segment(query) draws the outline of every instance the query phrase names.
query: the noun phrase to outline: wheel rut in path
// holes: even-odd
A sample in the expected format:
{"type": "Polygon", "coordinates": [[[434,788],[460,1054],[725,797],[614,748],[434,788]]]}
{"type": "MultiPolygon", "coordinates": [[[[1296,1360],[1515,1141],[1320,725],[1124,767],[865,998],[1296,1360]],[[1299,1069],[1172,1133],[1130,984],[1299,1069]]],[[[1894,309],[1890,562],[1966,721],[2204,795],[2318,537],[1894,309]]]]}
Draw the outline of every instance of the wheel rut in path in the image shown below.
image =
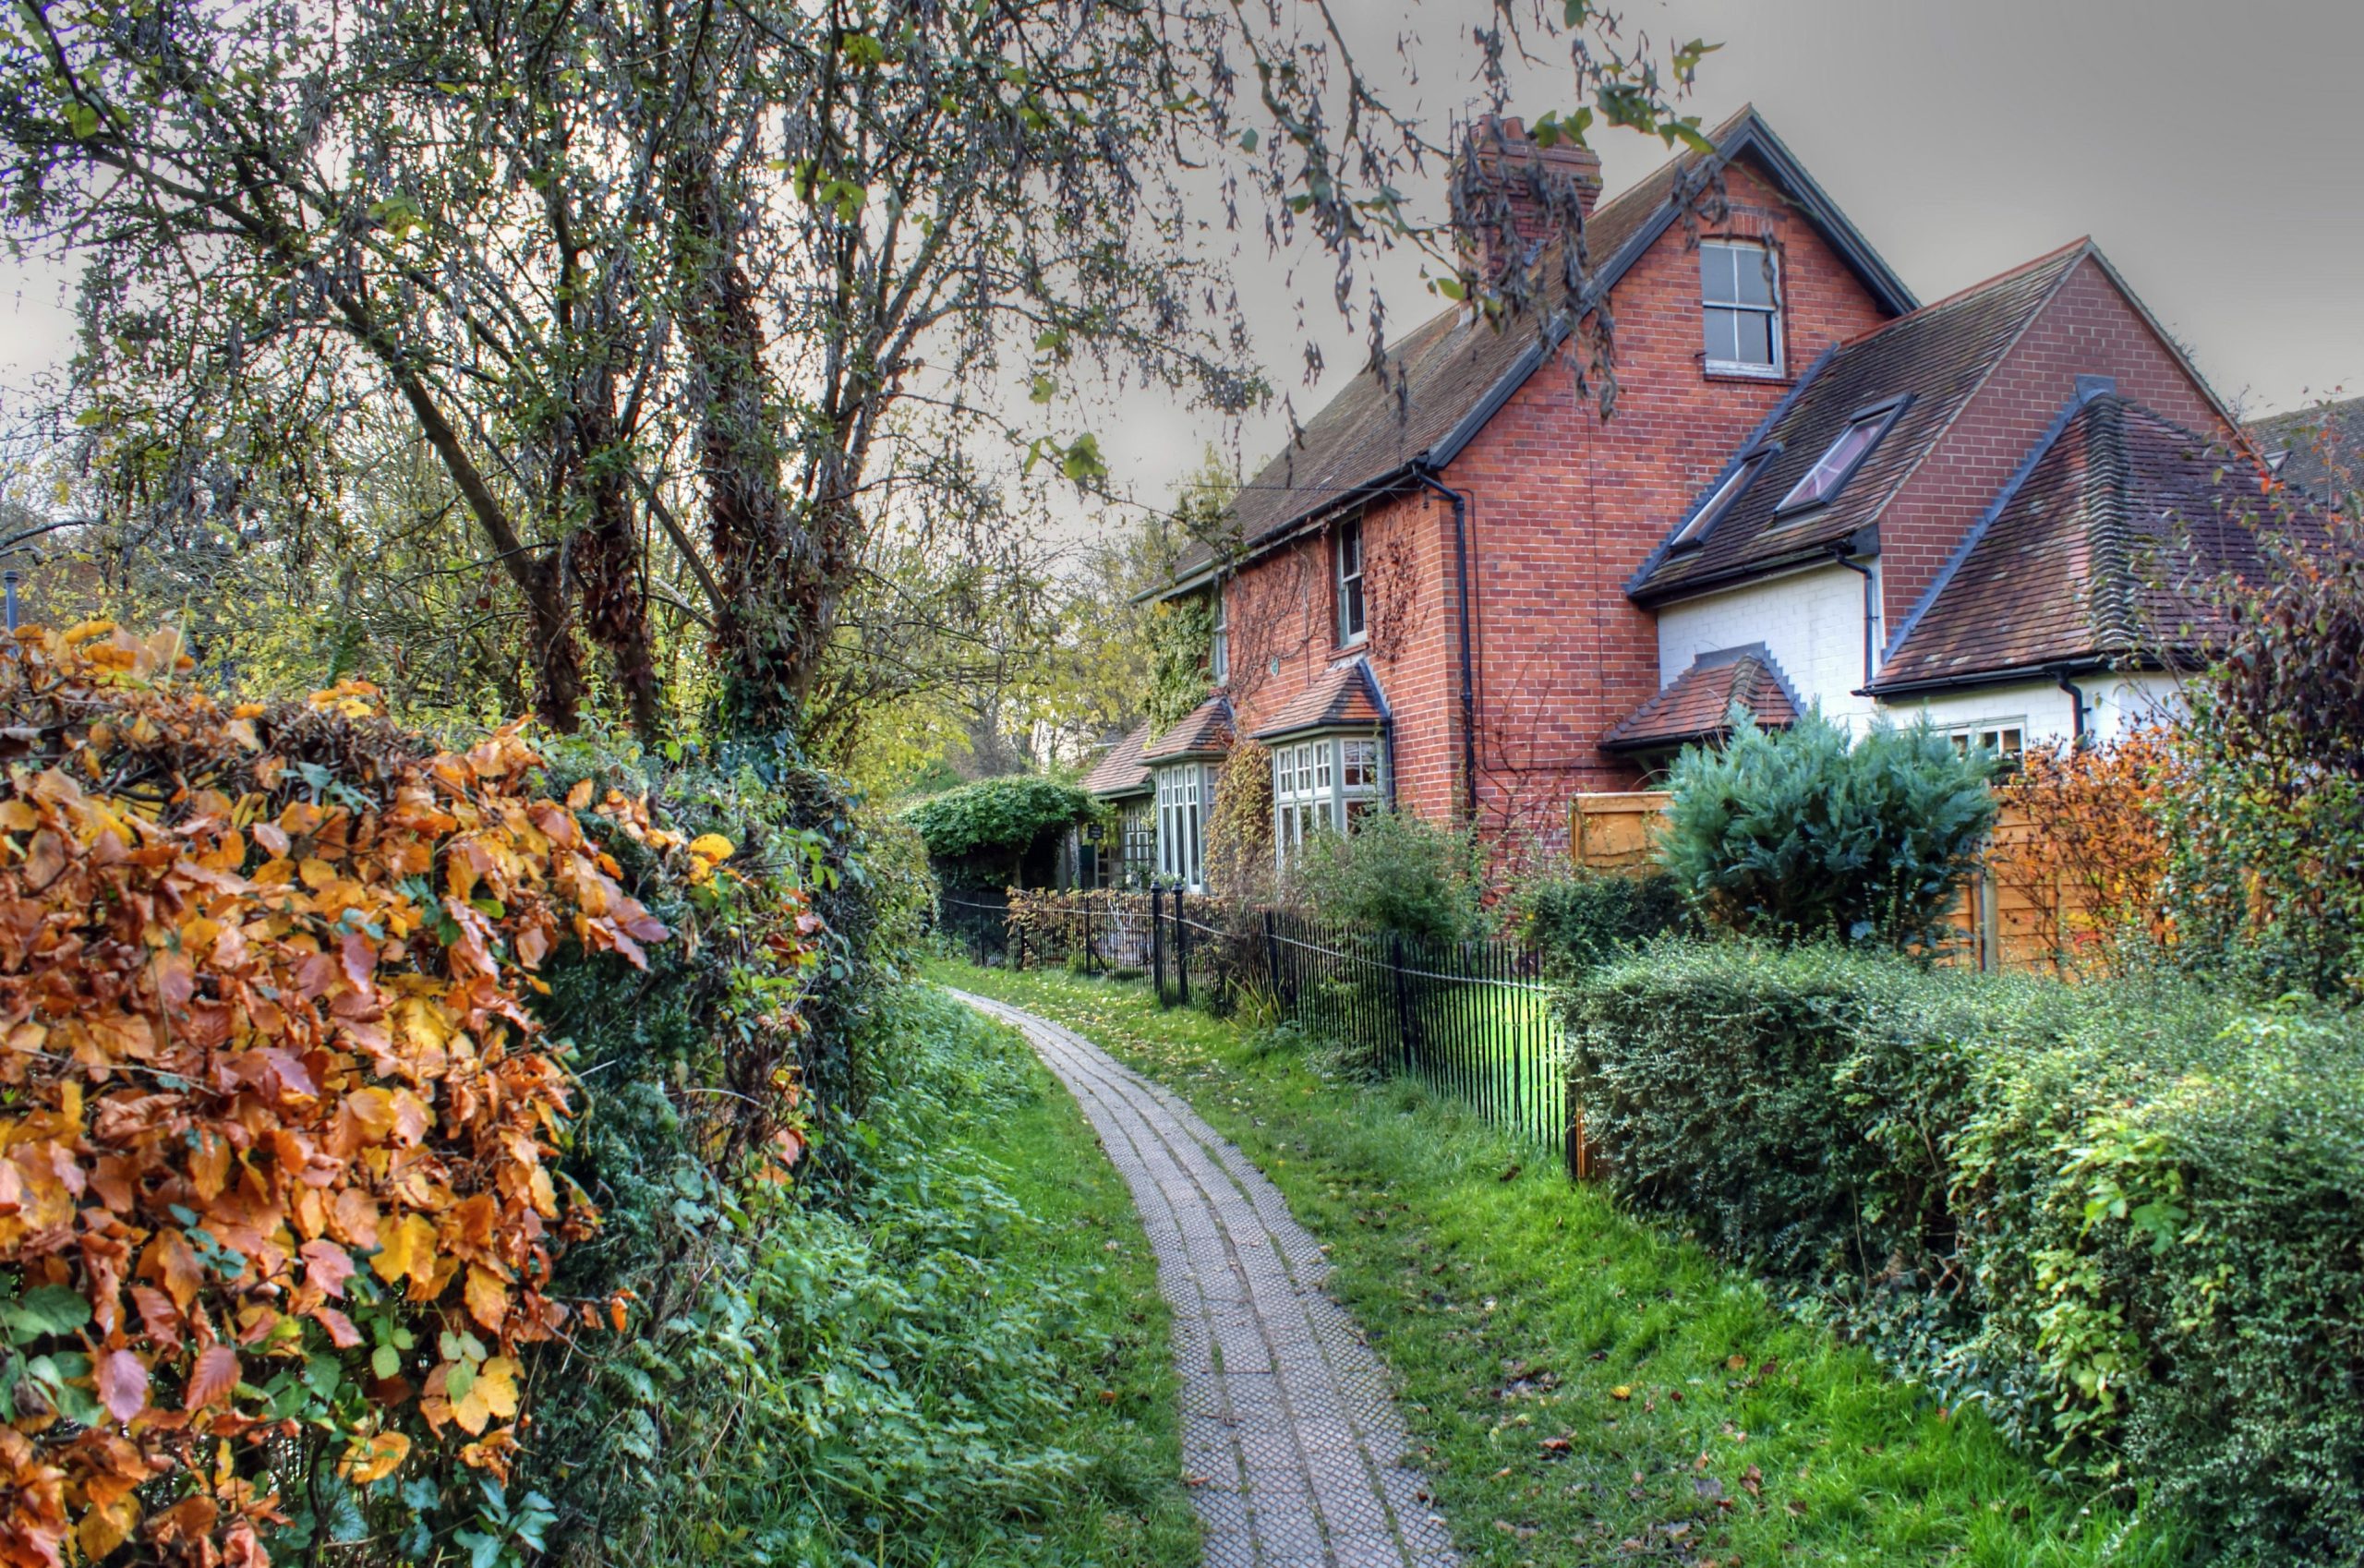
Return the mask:
{"type": "Polygon", "coordinates": [[[1174,1352],[1181,1386],[1183,1457],[1203,1527],[1207,1568],[1442,1568],[1457,1562],[1442,1521],[1422,1498],[1423,1479],[1405,1461],[1409,1443],[1383,1367],[1343,1309],[1321,1289],[1328,1261],[1270,1181],[1174,1093],[1122,1066],[1078,1033],[1018,1008],[956,990],[961,1001],[1017,1029],[1075,1097],[1129,1186],[1156,1257],[1160,1287],[1171,1309],[1174,1352]]]}

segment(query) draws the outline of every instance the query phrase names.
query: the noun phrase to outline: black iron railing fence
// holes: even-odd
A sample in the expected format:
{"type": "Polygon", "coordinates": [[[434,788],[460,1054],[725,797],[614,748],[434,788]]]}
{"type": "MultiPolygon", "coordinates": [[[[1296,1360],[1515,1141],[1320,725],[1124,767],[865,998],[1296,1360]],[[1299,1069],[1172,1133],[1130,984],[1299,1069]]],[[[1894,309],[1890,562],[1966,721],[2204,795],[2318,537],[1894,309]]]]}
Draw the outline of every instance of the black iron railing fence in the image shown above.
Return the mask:
{"type": "Polygon", "coordinates": [[[1569,1093],[1565,1036],[1537,950],[1509,941],[1439,942],[1370,932],[1284,910],[1250,908],[1170,889],[1146,893],[1018,894],[1019,907],[970,893],[942,899],[942,925],[974,962],[1022,967],[1059,964],[1093,971],[1144,971],[1162,1005],[1263,1005],[1275,1016],[1348,1047],[1378,1070],[1417,1078],[1465,1102],[1518,1139],[1562,1159],[1572,1178],[1591,1174],[1582,1114],[1569,1093]]]}

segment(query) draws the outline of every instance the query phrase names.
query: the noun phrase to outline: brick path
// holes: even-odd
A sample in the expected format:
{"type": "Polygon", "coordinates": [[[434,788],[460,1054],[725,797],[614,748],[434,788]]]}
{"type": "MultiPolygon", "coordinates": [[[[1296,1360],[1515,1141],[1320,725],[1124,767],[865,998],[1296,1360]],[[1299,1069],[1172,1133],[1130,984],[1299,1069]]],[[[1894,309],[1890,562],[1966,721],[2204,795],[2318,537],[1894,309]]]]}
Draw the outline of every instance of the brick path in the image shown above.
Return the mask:
{"type": "Polygon", "coordinates": [[[1328,1263],[1270,1181],[1174,1094],[1122,1067],[1079,1034],[1011,1007],[955,991],[968,1004],[1018,1029],[1077,1099],[1131,1190],[1158,1260],[1160,1286],[1171,1308],[1175,1356],[1182,1387],[1183,1453],[1204,1532],[1207,1568],[1332,1565],[1346,1568],[1442,1568],[1456,1562],[1443,1523],[1419,1497],[1421,1478],[1403,1461],[1409,1442],[1392,1399],[1386,1371],[1340,1307],[1321,1290],[1328,1263]]]}

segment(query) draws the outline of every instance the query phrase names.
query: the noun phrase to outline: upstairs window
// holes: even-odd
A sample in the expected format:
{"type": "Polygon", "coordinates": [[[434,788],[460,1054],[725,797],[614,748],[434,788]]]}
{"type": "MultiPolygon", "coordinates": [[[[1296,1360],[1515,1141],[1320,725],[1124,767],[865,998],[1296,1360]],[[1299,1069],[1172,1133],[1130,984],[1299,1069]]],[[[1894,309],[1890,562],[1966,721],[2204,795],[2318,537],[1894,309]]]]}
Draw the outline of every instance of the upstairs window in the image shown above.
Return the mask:
{"type": "Polygon", "coordinates": [[[1362,644],[1366,636],[1363,544],[1359,519],[1351,519],[1338,525],[1334,533],[1334,559],[1338,642],[1341,646],[1362,644]]]}
{"type": "Polygon", "coordinates": [[[1214,593],[1214,615],[1210,652],[1210,669],[1212,681],[1217,685],[1227,684],[1229,669],[1227,600],[1219,585],[1214,593]]]}
{"type": "Polygon", "coordinates": [[[1901,403],[1885,405],[1855,416],[1776,508],[1777,513],[1791,513],[1822,504],[1834,498],[1893,422],[1901,407],[1901,403]]]}
{"type": "Polygon", "coordinates": [[[1670,549],[1680,551],[1701,543],[1717,522],[1748,488],[1773,454],[1770,451],[1748,456],[1684,525],[1671,542],[1670,549]]]}
{"type": "Polygon", "coordinates": [[[1700,246],[1706,364],[1707,370],[1756,375],[1779,375],[1782,369],[1776,267],[1774,253],[1763,245],[1734,241],[1705,241],[1700,246]]]}

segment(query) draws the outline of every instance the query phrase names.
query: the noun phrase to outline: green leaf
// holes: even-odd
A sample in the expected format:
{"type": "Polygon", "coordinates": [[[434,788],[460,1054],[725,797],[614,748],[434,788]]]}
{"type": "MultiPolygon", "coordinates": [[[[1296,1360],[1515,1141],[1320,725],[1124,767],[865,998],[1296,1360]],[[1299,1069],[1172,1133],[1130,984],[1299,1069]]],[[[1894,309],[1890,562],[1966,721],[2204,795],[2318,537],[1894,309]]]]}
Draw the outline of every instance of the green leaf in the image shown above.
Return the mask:
{"type": "Polygon", "coordinates": [[[380,1380],[389,1380],[396,1376],[401,1368],[400,1354],[391,1345],[381,1345],[373,1351],[371,1358],[372,1370],[380,1380]]]}
{"type": "Polygon", "coordinates": [[[88,139],[97,132],[102,118],[94,107],[78,102],[67,105],[66,114],[70,127],[77,139],[88,139]]]}
{"type": "Polygon", "coordinates": [[[28,1292],[5,1310],[13,1337],[20,1344],[43,1335],[63,1335],[74,1333],[91,1321],[90,1303],[78,1293],[65,1286],[44,1285],[28,1292]]]}
{"type": "Polygon", "coordinates": [[[1260,141],[1259,132],[1252,127],[1242,133],[1239,143],[1243,151],[1252,153],[1257,151],[1260,141]]]}
{"type": "Polygon", "coordinates": [[[1094,435],[1086,432],[1070,444],[1062,459],[1062,472],[1068,480],[1077,482],[1104,476],[1107,471],[1094,435]]]}

